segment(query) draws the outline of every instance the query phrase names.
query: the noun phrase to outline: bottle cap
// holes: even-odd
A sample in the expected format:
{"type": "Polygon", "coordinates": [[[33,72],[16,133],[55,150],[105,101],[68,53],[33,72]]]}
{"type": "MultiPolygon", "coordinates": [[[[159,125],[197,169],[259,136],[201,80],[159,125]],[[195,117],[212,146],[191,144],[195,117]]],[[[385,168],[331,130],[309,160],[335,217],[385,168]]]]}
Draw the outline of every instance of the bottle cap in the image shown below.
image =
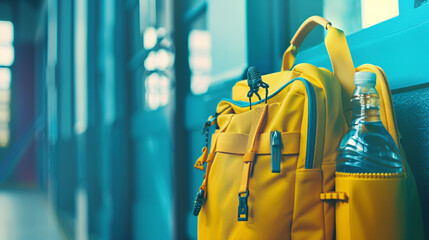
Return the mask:
{"type": "Polygon", "coordinates": [[[369,84],[374,85],[376,84],[376,74],[371,72],[356,72],[354,81],[355,85],[365,84],[369,84]]]}

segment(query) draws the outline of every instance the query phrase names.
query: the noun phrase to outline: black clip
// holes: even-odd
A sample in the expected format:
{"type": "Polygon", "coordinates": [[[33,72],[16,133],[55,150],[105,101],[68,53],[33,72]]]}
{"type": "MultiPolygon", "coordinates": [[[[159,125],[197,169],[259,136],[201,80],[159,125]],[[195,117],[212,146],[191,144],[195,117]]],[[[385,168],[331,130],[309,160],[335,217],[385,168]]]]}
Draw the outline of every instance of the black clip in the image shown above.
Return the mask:
{"type": "Polygon", "coordinates": [[[201,134],[203,135],[205,132],[205,146],[207,147],[209,146],[209,142],[210,128],[215,120],[216,120],[217,114],[215,114],[215,116],[211,118],[204,123],[203,129],[201,134]]]}
{"type": "Polygon", "coordinates": [[[248,85],[250,89],[248,93],[247,94],[248,99],[249,97],[249,102],[250,110],[252,106],[251,99],[254,93],[258,98],[260,100],[262,99],[258,93],[260,87],[265,88],[266,92],[265,101],[265,103],[267,103],[268,91],[269,85],[262,81],[262,79],[261,75],[257,69],[256,67],[252,66],[248,68],[247,75],[247,79],[248,85]]]}
{"type": "Polygon", "coordinates": [[[238,216],[238,221],[248,221],[248,200],[249,192],[247,189],[245,193],[239,193],[238,195],[239,199],[238,216]],[[241,194],[246,194],[243,196],[241,196],[241,194]]]}
{"type": "Polygon", "coordinates": [[[194,216],[198,216],[203,204],[204,198],[204,192],[202,189],[197,193],[196,198],[194,202],[193,209],[193,214],[194,216]]]}
{"type": "Polygon", "coordinates": [[[206,132],[208,128],[210,128],[211,124],[212,125],[216,118],[214,117],[210,118],[212,119],[206,121],[203,126],[203,128],[201,134],[204,134],[205,130],[206,132]]]}
{"type": "Polygon", "coordinates": [[[278,131],[274,131],[272,132],[271,133],[271,164],[272,170],[270,170],[274,173],[280,173],[281,169],[281,150],[282,146],[281,137],[281,133],[278,131]]]}

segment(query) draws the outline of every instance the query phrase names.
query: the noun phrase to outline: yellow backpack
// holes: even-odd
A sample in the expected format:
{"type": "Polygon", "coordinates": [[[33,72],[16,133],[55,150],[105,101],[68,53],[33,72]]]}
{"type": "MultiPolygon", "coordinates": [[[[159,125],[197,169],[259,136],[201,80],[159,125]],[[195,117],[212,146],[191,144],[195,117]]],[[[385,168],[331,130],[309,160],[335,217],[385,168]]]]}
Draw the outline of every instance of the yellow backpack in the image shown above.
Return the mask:
{"type": "MultiPolygon", "coordinates": [[[[216,114],[210,117],[204,128],[207,134],[210,126],[216,126],[216,130],[194,167],[207,172],[195,200],[194,215],[198,215],[198,239],[327,239],[372,239],[423,239],[420,207],[414,179],[403,154],[404,172],[400,174],[335,174],[337,150],[341,139],[347,131],[351,118],[350,97],[354,89],[353,80],[355,70],[343,31],[334,28],[327,20],[320,17],[311,17],[304,22],[295,35],[284,55],[282,71],[263,76],[259,79],[257,72],[251,72],[246,80],[238,82],[233,88],[233,99],[222,99],[217,107],[216,114]],[[304,63],[292,67],[300,45],[311,30],[321,24],[327,31],[325,42],[333,68],[333,72],[304,63]]],[[[390,91],[385,74],[380,68],[372,65],[362,65],[356,71],[370,71],[377,74],[377,90],[380,96],[380,115],[384,125],[400,147],[390,91]]]]}

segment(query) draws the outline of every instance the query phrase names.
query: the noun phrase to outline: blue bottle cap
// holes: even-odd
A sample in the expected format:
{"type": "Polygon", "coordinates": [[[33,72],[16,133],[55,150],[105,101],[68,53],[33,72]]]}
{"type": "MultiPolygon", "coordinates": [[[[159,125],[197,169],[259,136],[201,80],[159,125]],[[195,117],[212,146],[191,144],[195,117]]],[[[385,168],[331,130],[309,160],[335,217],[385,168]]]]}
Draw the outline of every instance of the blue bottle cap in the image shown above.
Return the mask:
{"type": "Polygon", "coordinates": [[[372,72],[356,72],[354,81],[355,85],[365,84],[369,84],[374,85],[376,84],[376,74],[372,72]]]}

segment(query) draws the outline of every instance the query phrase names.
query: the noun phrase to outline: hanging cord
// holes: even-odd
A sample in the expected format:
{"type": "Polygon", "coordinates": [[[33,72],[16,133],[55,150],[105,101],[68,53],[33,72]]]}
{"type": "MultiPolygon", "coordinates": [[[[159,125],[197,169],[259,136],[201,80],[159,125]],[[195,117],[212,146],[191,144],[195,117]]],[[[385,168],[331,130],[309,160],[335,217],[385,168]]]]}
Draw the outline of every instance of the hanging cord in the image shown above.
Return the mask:
{"type": "Polygon", "coordinates": [[[257,68],[253,66],[250,66],[247,72],[247,79],[248,85],[250,89],[248,93],[247,92],[247,96],[249,99],[249,103],[250,111],[252,108],[252,104],[251,99],[254,93],[258,98],[260,100],[262,99],[258,93],[260,87],[265,88],[266,92],[265,101],[265,103],[267,103],[268,91],[269,85],[262,81],[261,75],[257,68]]]}

